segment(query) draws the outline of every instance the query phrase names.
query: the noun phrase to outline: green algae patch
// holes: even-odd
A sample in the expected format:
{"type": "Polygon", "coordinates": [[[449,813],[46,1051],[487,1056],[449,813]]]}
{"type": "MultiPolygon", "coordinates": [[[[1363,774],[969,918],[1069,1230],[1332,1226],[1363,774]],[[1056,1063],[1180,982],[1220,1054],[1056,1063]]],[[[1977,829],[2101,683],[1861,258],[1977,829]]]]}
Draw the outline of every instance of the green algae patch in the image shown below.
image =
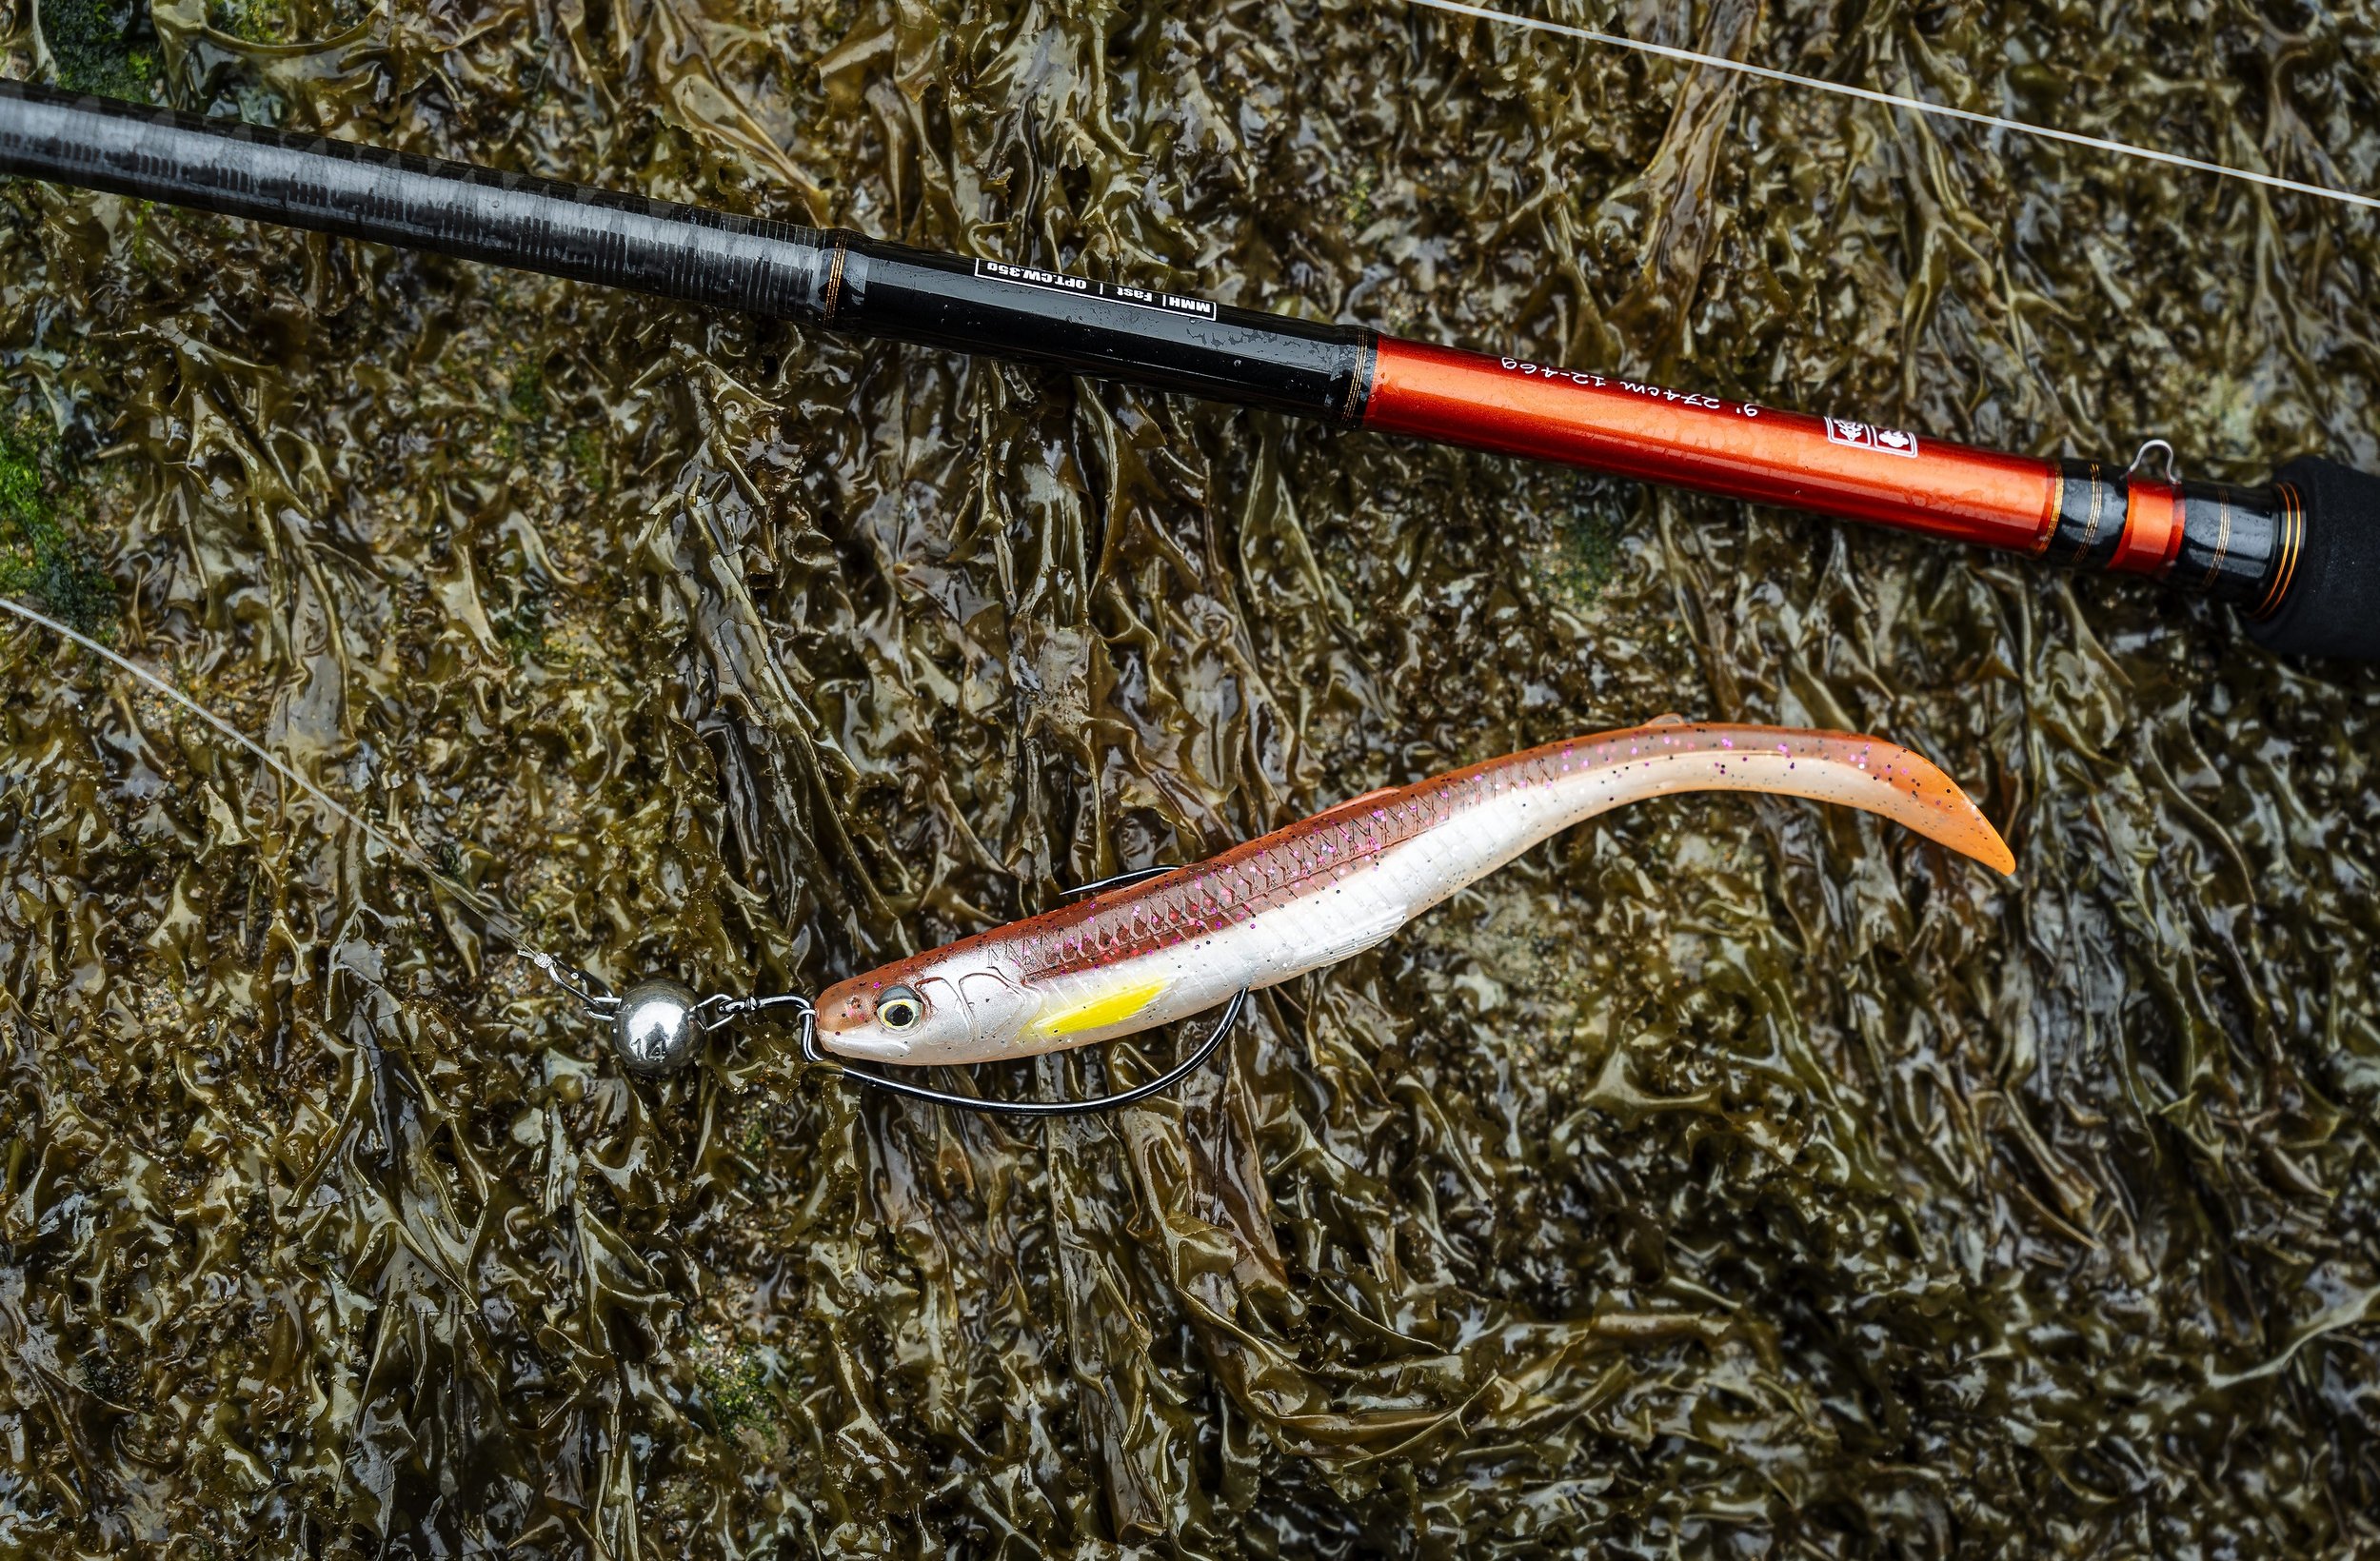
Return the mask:
{"type": "Polygon", "coordinates": [[[48,0],[39,7],[39,21],[45,41],[56,64],[58,84],[69,89],[135,101],[149,101],[161,72],[158,46],[146,5],[133,0],[48,0]]]}
{"type": "Polygon", "coordinates": [[[208,9],[208,24],[214,28],[246,43],[268,45],[284,45],[294,41],[300,22],[294,6],[288,0],[212,0],[208,9]]]}
{"type": "Polygon", "coordinates": [[[1598,483],[1572,473],[1550,474],[1524,496],[1527,517],[1520,522],[1539,537],[1534,571],[1542,597],[1574,612],[1586,612],[1596,604],[1620,564],[1625,523],[1618,517],[1636,496],[1617,484],[1598,483]]]}
{"type": "Polygon", "coordinates": [[[104,640],[111,638],[118,610],[116,584],[100,563],[84,529],[89,511],[89,494],[57,476],[53,443],[42,439],[30,421],[0,425],[0,593],[30,599],[75,629],[104,640]]]}
{"type": "Polygon", "coordinates": [[[716,1430],[729,1434],[747,1428],[767,1428],[787,1408],[773,1379],[770,1364],[757,1349],[748,1345],[718,1343],[705,1339],[695,1348],[695,1379],[701,1388],[716,1430]]]}

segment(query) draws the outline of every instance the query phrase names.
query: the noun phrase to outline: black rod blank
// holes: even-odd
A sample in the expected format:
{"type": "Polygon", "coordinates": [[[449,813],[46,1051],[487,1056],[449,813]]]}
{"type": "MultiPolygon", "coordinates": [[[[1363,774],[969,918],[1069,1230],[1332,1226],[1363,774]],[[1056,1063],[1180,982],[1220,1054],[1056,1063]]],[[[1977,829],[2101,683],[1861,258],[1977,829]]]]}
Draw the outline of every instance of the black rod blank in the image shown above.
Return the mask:
{"type": "Polygon", "coordinates": [[[0,171],[634,290],[694,305],[1053,365],[1082,373],[1350,424],[1360,419],[1374,335],[1359,327],[1298,321],[1169,293],[1067,277],[1034,267],[941,255],[839,230],[823,230],[103,98],[71,96],[31,84],[0,82],[0,171]]]}

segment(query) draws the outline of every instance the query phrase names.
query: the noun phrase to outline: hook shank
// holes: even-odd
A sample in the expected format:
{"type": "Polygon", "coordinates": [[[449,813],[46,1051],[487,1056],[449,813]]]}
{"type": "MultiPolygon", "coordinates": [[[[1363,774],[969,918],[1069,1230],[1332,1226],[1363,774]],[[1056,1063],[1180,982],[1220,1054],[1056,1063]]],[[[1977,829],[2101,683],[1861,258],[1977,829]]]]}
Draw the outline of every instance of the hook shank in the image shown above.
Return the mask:
{"type": "Polygon", "coordinates": [[[841,1076],[896,1095],[953,1108],[989,1114],[1026,1116],[1054,1116],[1077,1115],[1126,1106],[1165,1092],[1194,1073],[1215,1054],[1242,1013],[1249,991],[1242,987],[1229,1000],[1207,1037],[1191,1055],[1158,1077],[1134,1088],[1088,1099],[1066,1101],[1003,1101],[940,1091],[852,1066],[826,1055],[817,1042],[815,1010],[805,1003],[800,1017],[802,1053],[809,1063],[832,1063],[841,1076]]]}

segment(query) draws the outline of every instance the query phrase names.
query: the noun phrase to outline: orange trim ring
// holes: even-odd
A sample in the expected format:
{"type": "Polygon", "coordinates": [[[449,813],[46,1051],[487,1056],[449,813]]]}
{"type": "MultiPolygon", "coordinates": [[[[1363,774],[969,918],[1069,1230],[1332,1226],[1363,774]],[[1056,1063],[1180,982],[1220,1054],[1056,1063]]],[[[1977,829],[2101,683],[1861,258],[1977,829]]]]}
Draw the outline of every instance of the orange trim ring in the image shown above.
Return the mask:
{"type": "Polygon", "coordinates": [[[1988,546],[2032,553],[2045,547],[2055,527],[2061,472],[2051,461],[1960,445],[1899,430],[1681,392],[1613,377],[1382,337],[1362,424],[1367,427],[1506,453],[1570,463],[1619,475],[1746,500],[1834,514],[1988,546]]]}
{"type": "Polygon", "coordinates": [[[2065,480],[2063,467],[2053,467],[2052,484],[2048,504],[2048,519],[2029,550],[2036,556],[2046,553],[2055,534],[2057,518],[2063,507],[2065,480]]]}
{"type": "Polygon", "coordinates": [[[2282,502],[2277,565],[2271,569],[2271,583],[2265,594],[2249,614],[2251,620],[2262,621],[2271,617],[2286,599],[2291,582],[2301,544],[2304,526],[2303,500],[2295,487],[2289,484],[2278,484],[2276,489],[2282,502]]]}
{"type": "Polygon", "coordinates": [[[2159,576],[2171,568],[2183,539],[2183,508],[2179,490],[2172,485],[2134,476],[2129,482],[2125,525],[2108,567],[2112,571],[2159,576]]]}

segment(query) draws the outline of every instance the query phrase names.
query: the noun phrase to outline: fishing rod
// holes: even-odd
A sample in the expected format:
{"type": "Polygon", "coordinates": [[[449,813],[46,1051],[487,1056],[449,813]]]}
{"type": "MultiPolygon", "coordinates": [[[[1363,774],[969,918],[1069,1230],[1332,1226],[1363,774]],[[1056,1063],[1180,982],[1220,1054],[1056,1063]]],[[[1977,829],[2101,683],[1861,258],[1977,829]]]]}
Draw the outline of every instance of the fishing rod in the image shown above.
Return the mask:
{"type": "Polygon", "coordinates": [[[538,272],[824,328],[1054,366],[1072,372],[1472,448],[1563,463],[1628,478],[1854,520],[2034,557],[2066,567],[2146,576],[2237,608],[2255,641],[2280,653],[2380,660],[2380,479],[2317,456],[2295,459],[2261,487],[2182,480],[2170,444],[2151,440],[2128,466],[1990,450],[1897,428],[1665,388],[1621,377],[1403,340],[1359,326],[1310,323],[1174,293],[765,220],[13,82],[0,82],[0,171],[538,272]]]}

